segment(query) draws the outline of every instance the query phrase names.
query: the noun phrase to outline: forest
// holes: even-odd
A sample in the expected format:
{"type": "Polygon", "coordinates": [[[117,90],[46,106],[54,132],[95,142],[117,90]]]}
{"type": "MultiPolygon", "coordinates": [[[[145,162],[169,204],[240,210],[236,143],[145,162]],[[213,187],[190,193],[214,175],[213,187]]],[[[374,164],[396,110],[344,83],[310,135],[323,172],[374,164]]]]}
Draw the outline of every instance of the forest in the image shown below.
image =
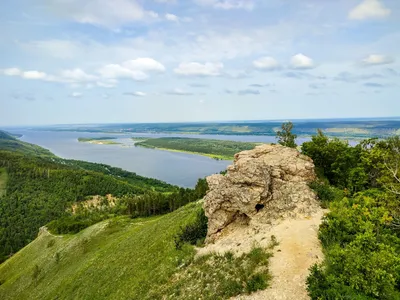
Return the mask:
{"type": "Polygon", "coordinates": [[[152,138],[135,143],[135,146],[168,150],[172,150],[182,152],[193,153],[207,156],[218,159],[232,160],[235,154],[242,151],[252,149],[259,143],[242,142],[222,140],[187,138],[167,137],[162,138],[152,138]]]}
{"type": "MultiPolygon", "coordinates": [[[[172,211],[189,202],[199,199],[199,195],[205,191],[204,182],[202,190],[182,189],[154,179],[145,178],[124,170],[101,164],[70,160],[66,160],[52,156],[32,155],[29,146],[24,146],[25,142],[15,141],[22,146],[13,152],[0,150],[0,261],[4,260],[32,241],[36,236],[40,227],[52,221],[51,226],[54,231],[63,233],[76,232],[99,221],[117,214],[130,214],[134,217],[165,213],[172,211]],[[68,209],[74,203],[86,200],[90,196],[98,195],[104,196],[109,194],[122,199],[119,205],[113,210],[86,211],[73,215],[68,209]],[[29,149],[25,155],[21,149],[29,149]]],[[[14,139],[6,134],[2,137],[12,140],[14,139]]]]}
{"type": "Polygon", "coordinates": [[[321,130],[302,146],[302,153],[312,158],[317,168],[318,180],[310,185],[317,193],[324,207],[330,210],[324,219],[319,231],[319,236],[324,250],[325,258],[323,263],[312,267],[311,274],[307,280],[309,294],[312,299],[400,299],[400,140],[398,136],[386,139],[367,139],[353,147],[341,140],[328,138],[321,130]]]}

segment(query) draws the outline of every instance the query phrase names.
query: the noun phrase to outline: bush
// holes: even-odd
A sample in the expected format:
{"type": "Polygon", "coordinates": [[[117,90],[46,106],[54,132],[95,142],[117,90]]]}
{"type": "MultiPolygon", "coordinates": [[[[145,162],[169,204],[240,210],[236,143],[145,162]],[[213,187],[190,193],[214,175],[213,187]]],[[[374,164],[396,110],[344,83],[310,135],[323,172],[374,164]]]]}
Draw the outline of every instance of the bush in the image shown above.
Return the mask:
{"type": "Polygon", "coordinates": [[[363,295],[351,288],[342,284],[333,281],[332,279],[336,278],[332,276],[327,276],[325,271],[321,265],[316,264],[310,268],[310,274],[307,280],[307,290],[309,295],[312,300],[318,300],[322,299],[331,300],[370,300],[375,299],[364,295],[363,295]]]}
{"type": "Polygon", "coordinates": [[[173,275],[169,281],[153,290],[146,299],[227,299],[245,293],[250,294],[256,291],[266,289],[271,279],[268,270],[269,258],[273,255],[265,249],[254,246],[249,253],[245,253],[239,256],[235,256],[232,252],[227,252],[223,254],[212,253],[195,258],[187,264],[179,268],[178,272],[173,275]]]}
{"type": "Polygon", "coordinates": [[[53,239],[49,240],[49,242],[47,244],[47,248],[50,248],[54,246],[55,244],[55,239],[53,239]]]}
{"type": "Polygon", "coordinates": [[[181,228],[181,232],[177,234],[174,238],[175,245],[176,249],[181,249],[184,243],[186,242],[192,245],[198,245],[203,243],[205,238],[207,234],[207,228],[208,220],[204,213],[203,209],[198,211],[194,222],[189,224],[185,228],[181,228]]]}
{"type": "Polygon", "coordinates": [[[335,200],[342,199],[344,195],[343,191],[337,188],[331,186],[327,183],[322,182],[317,180],[309,184],[309,187],[315,191],[318,197],[321,201],[321,205],[324,209],[329,207],[329,203],[335,200]]]}
{"type": "Polygon", "coordinates": [[[259,290],[263,290],[267,288],[268,286],[268,282],[270,278],[267,274],[262,273],[258,273],[250,277],[246,284],[246,291],[248,294],[252,294],[251,293],[259,290]]]}
{"type": "Polygon", "coordinates": [[[330,204],[331,211],[324,219],[319,232],[319,237],[325,250],[326,258],[324,265],[320,266],[314,266],[307,281],[309,295],[313,299],[400,299],[399,287],[400,283],[400,239],[391,227],[392,221],[392,207],[397,203],[395,198],[379,190],[368,190],[357,194],[352,198],[344,198],[340,200],[335,200],[330,204]]]}

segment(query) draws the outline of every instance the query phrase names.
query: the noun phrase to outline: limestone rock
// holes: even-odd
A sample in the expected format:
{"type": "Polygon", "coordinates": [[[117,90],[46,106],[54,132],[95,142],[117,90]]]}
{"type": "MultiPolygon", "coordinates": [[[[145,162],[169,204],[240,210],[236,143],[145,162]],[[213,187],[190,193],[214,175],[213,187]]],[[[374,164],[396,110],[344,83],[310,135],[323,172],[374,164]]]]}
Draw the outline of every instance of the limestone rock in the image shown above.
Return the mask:
{"type": "Polygon", "coordinates": [[[301,154],[295,149],[285,147],[278,145],[261,145],[252,150],[241,152],[235,155],[234,164],[228,167],[226,175],[214,175],[207,177],[209,189],[204,202],[205,215],[209,218],[207,241],[210,242],[216,239],[228,225],[235,223],[246,224],[274,224],[285,218],[294,218],[302,216],[309,216],[319,208],[315,193],[308,187],[308,183],[315,179],[314,165],[311,159],[301,154]]]}

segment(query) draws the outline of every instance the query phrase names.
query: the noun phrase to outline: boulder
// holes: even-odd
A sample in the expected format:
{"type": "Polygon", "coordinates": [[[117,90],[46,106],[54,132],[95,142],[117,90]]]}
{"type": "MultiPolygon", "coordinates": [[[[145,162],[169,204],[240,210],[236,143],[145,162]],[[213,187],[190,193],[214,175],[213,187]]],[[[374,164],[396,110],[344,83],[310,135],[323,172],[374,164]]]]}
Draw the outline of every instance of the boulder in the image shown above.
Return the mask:
{"type": "Polygon", "coordinates": [[[208,218],[208,227],[207,242],[211,242],[218,238],[230,224],[275,224],[281,220],[287,218],[307,217],[317,211],[319,206],[315,193],[307,185],[315,179],[314,162],[308,157],[301,154],[295,149],[284,147],[280,145],[265,145],[258,146],[252,150],[241,152],[235,155],[234,164],[228,167],[226,175],[214,175],[207,177],[209,190],[204,200],[204,207],[205,213],[208,218]]]}

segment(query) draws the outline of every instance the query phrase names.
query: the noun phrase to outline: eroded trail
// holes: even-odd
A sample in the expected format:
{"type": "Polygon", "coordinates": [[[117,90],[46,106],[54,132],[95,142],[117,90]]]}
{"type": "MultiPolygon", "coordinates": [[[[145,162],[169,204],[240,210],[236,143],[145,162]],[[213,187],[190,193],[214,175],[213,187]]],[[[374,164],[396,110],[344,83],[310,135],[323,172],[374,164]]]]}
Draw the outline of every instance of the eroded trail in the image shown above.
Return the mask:
{"type": "Polygon", "coordinates": [[[199,255],[213,251],[222,253],[228,251],[233,251],[238,254],[249,251],[255,243],[264,247],[268,247],[271,242],[271,236],[274,235],[280,244],[272,250],[274,255],[270,260],[270,272],[273,277],[270,287],[264,291],[260,291],[251,295],[241,296],[232,299],[243,300],[266,300],[301,300],[309,299],[306,289],[306,279],[309,273],[309,267],[323,259],[322,249],[318,237],[318,229],[324,214],[324,210],[320,210],[312,216],[305,218],[283,220],[280,224],[268,228],[264,224],[257,226],[228,228],[231,229],[214,244],[211,244],[199,251],[199,255]]]}

